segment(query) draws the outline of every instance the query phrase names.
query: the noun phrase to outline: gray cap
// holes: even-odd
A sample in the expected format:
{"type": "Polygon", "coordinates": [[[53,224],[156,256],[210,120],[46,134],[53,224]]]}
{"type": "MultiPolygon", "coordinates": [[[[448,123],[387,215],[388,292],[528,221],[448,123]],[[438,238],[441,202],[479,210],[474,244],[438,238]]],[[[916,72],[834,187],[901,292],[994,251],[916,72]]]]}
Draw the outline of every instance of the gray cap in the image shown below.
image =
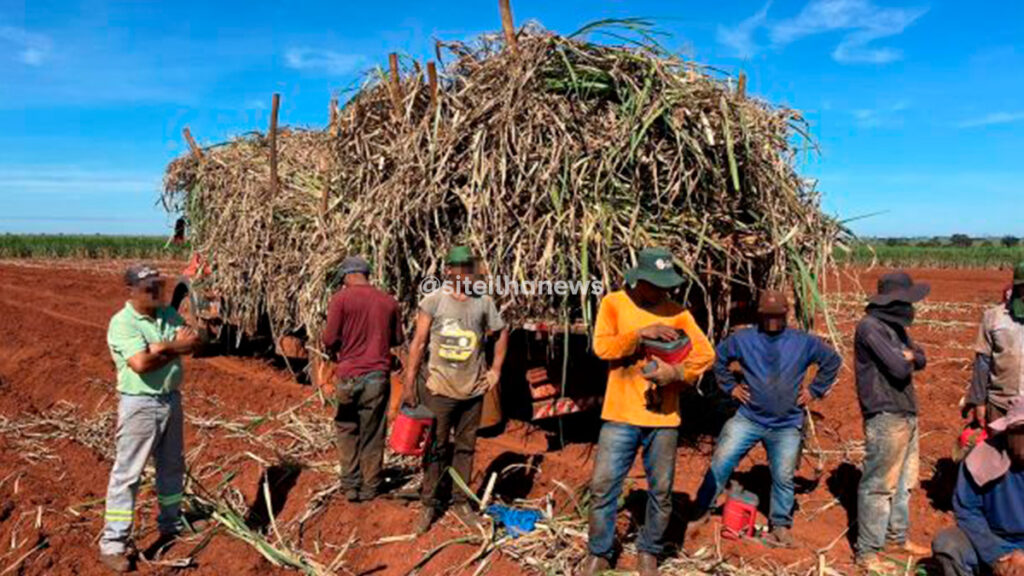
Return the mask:
{"type": "Polygon", "coordinates": [[[146,264],[139,264],[128,267],[124,275],[124,279],[126,284],[133,287],[141,285],[145,281],[153,278],[157,278],[161,275],[156,268],[146,264]]]}
{"type": "Polygon", "coordinates": [[[366,260],[357,256],[351,256],[345,258],[342,262],[340,268],[340,272],[342,276],[349,274],[358,273],[366,275],[370,274],[370,267],[366,260]]]}

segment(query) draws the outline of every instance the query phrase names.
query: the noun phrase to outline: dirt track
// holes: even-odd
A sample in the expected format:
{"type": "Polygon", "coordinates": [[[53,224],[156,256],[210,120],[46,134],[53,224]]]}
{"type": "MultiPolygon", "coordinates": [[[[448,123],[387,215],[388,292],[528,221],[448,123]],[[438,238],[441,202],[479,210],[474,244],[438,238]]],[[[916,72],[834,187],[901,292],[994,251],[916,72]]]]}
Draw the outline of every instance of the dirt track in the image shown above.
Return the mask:
{"type": "MultiPolygon", "coordinates": [[[[112,365],[105,344],[106,322],[125,300],[117,275],[124,263],[48,263],[0,262],[0,425],[56,414],[73,424],[91,423],[116,407],[112,365]]],[[[0,435],[0,572],[24,558],[18,569],[22,574],[103,574],[96,556],[109,463],[103,456],[103,435],[47,438],[0,435]]],[[[929,353],[929,368],[919,380],[922,439],[922,489],[912,499],[912,539],[924,543],[949,522],[947,484],[952,443],[960,428],[957,404],[970,373],[971,346],[982,307],[997,300],[1009,274],[997,271],[924,271],[912,271],[917,278],[933,282],[933,291],[914,334],[929,353]]],[[[253,359],[215,358],[186,361],[187,444],[193,469],[214,483],[226,480],[250,506],[256,501],[263,467],[256,458],[276,462],[273,451],[261,451],[240,432],[209,423],[239,420],[240,415],[279,415],[301,404],[303,412],[320,411],[326,423],[329,413],[310,387],[296,384],[289,374],[253,359]]],[[[769,551],[753,544],[723,544],[723,555],[807,570],[817,565],[816,551],[824,549],[830,566],[845,573],[850,571],[850,546],[843,534],[848,525],[858,477],[856,444],[863,436],[850,372],[847,366],[834,393],[814,408],[821,444],[828,457],[823,477],[815,484],[810,460],[806,458],[799,474],[795,534],[803,546],[795,551],[769,551]]],[[[369,545],[383,537],[408,534],[417,510],[393,499],[367,504],[349,504],[336,496],[303,528],[302,546],[328,565],[351,539],[342,561],[349,573],[404,574],[431,548],[463,533],[450,518],[425,536],[414,541],[369,545]]],[[[542,470],[527,485],[531,497],[554,491],[556,480],[575,487],[589,479],[589,447],[577,444],[549,453],[541,436],[512,425],[503,436],[481,440],[476,467],[480,473],[497,460],[517,463],[532,457],[542,470]]],[[[264,574],[278,571],[246,544],[220,533],[194,555],[193,574],[264,574]]],[[[332,481],[326,465],[299,469],[275,517],[281,526],[305,512],[311,496],[332,481]]],[[[677,502],[683,509],[696,489],[709,457],[709,442],[679,449],[676,483],[677,502]]],[[[767,500],[768,477],[761,449],[740,467],[738,478],[767,500]]],[[[432,575],[460,564],[476,552],[477,545],[455,545],[447,548],[421,570],[432,575]]],[[[845,294],[836,319],[849,351],[849,335],[859,312],[859,294],[845,294]]],[[[152,491],[143,487],[140,549],[155,537],[152,491]]],[[[713,524],[690,532],[684,547],[689,551],[715,544],[713,524]]],[[[524,571],[508,558],[494,558],[486,574],[517,574],[524,571]]],[[[286,429],[284,416],[251,431],[263,435],[286,429]]],[[[167,556],[184,557],[196,542],[180,542],[167,556]]],[[[307,457],[324,464],[331,461],[330,449],[307,457]]],[[[142,573],[170,573],[169,566],[143,566],[142,573]]],[[[862,274],[864,288],[872,288],[878,272],[862,274]]],[[[631,475],[642,487],[642,472],[637,466],[631,475]]]]}

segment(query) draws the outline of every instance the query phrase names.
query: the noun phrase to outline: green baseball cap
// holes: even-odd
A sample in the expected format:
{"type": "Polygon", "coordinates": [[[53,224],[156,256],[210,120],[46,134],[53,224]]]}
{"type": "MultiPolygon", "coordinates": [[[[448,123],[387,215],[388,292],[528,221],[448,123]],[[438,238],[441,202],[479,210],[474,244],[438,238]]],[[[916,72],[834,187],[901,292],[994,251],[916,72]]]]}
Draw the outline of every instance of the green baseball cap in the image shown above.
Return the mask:
{"type": "Polygon", "coordinates": [[[1024,285],[1024,261],[1018,263],[1014,269],[1013,278],[1013,282],[1014,286],[1024,285]]]}
{"type": "Polygon", "coordinates": [[[684,283],[684,278],[677,273],[674,264],[674,259],[672,253],[663,247],[652,247],[640,251],[637,256],[637,265],[625,272],[626,282],[633,286],[639,280],[644,280],[660,288],[667,289],[676,287],[684,283]]]}
{"type": "Polygon", "coordinates": [[[475,258],[470,248],[464,245],[456,245],[449,249],[445,260],[448,265],[460,265],[471,264],[474,262],[475,258]]]}

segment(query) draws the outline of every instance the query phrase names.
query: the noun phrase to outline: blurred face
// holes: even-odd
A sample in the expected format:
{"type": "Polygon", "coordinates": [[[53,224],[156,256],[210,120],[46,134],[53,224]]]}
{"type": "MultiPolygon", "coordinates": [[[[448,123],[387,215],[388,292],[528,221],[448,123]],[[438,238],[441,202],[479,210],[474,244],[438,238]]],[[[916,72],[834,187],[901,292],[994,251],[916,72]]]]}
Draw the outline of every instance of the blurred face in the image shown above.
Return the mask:
{"type": "Polygon", "coordinates": [[[762,331],[769,333],[777,333],[783,331],[787,325],[787,319],[785,315],[761,314],[759,317],[759,325],[762,331]]]}
{"type": "Polygon", "coordinates": [[[466,263],[468,264],[451,265],[448,269],[448,279],[457,286],[460,290],[464,288],[466,283],[471,283],[475,281],[475,267],[473,263],[466,263]]]}
{"type": "Polygon", "coordinates": [[[1007,432],[1007,442],[1008,454],[1014,467],[1018,468],[1024,468],[1024,425],[1019,425],[1007,432]]]}
{"type": "Polygon", "coordinates": [[[634,290],[635,293],[642,302],[649,303],[660,303],[668,297],[668,290],[656,286],[641,279],[634,290]]]}
{"type": "Polygon", "coordinates": [[[130,294],[133,302],[137,309],[144,310],[151,310],[156,308],[163,304],[164,282],[159,278],[151,278],[144,281],[138,286],[132,287],[130,294]]]}

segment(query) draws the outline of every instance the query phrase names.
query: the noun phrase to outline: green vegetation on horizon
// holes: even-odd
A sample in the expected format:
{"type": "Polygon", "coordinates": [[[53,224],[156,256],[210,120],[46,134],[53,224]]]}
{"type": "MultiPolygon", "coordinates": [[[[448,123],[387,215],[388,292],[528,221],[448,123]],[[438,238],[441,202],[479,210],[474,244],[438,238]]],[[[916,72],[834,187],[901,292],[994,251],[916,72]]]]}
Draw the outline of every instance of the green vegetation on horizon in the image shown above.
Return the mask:
{"type": "Polygon", "coordinates": [[[887,267],[958,268],[1008,268],[1024,260],[1024,246],[986,245],[957,246],[951,245],[889,245],[885,243],[862,243],[854,246],[850,252],[836,250],[836,260],[840,263],[849,263],[857,265],[869,265],[873,263],[887,267]]]}
{"type": "Polygon", "coordinates": [[[152,236],[65,235],[34,235],[2,234],[0,238],[0,258],[73,258],[106,259],[126,258],[137,259],[180,259],[188,256],[190,248],[186,245],[168,246],[166,237],[152,236]]]}
{"type": "MultiPolygon", "coordinates": [[[[922,243],[869,240],[855,245],[850,252],[836,250],[836,260],[842,264],[866,265],[875,264],[888,267],[989,268],[1008,268],[1024,259],[1024,245],[1007,246],[1002,244],[955,246],[951,244],[938,244],[933,241],[922,243]]],[[[155,236],[61,235],[34,235],[0,234],[0,258],[78,258],[101,259],[180,259],[189,257],[190,249],[188,245],[167,246],[167,237],[155,236]]]]}

